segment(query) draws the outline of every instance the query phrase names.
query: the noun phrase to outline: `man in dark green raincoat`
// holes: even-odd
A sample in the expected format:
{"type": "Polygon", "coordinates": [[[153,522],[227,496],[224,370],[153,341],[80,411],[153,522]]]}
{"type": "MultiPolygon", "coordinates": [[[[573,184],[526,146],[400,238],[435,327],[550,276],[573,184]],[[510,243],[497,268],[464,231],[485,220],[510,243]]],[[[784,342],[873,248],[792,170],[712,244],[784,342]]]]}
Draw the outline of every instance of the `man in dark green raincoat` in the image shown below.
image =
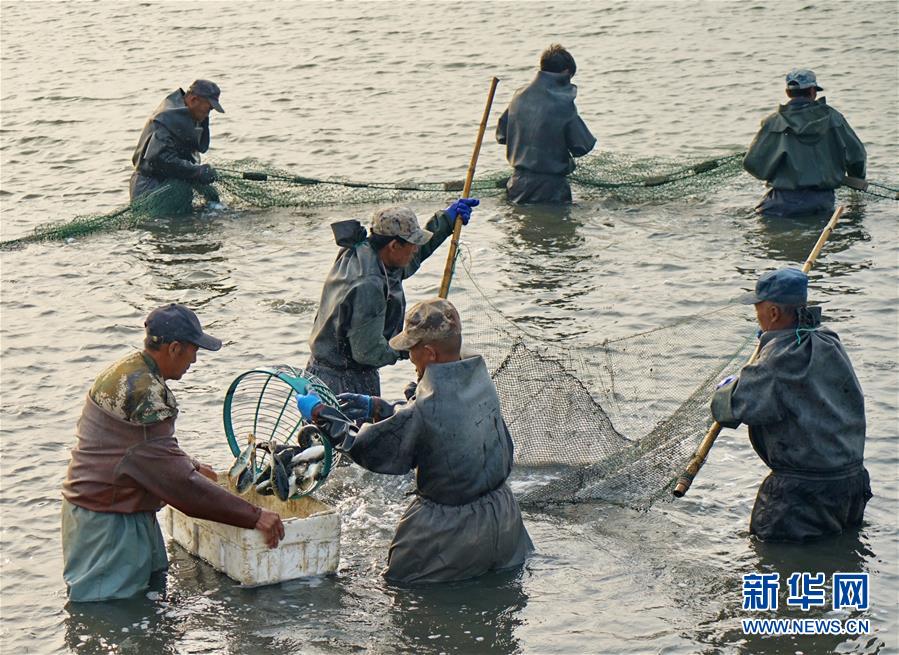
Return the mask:
{"type": "MultiPolygon", "coordinates": [[[[181,180],[191,185],[208,185],[216,180],[216,172],[209,164],[200,164],[200,155],[208,150],[210,143],[209,115],[212,110],[225,113],[219,101],[220,88],[211,81],[199,79],[195,81],[186,92],[179,88],[164,99],[146,122],[132,157],[134,168],[130,183],[130,195],[132,201],[153,191],[169,180],[181,180]]],[[[189,185],[179,185],[177,189],[173,188],[169,193],[181,195],[177,202],[171,199],[172,206],[177,205],[177,211],[190,211],[192,192],[189,185]]]]}
{"type": "Polygon", "coordinates": [[[755,210],[766,216],[787,217],[833,212],[835,198],[834,189],[841,185],[845,176],[863,179],[866,173],[866,149],[841,113],[826,104],[825,98],[816,99],[818,92],[824,90],[817,85],[815,72],[803,69],[795,69],[786,75],[788,103],[781,106],[764,120],[743,161],[744,169],[755,177],[767,182],[769,190],[755,210]]]}
{"type": "Polygon", "coordinates": [[[482,356],[461,357],[461,321],[457,311],[449,301],[437,298],[416,304],[408,311],[404,330],[389,341],[392,349],[409,351],[419,379],[414,396],[406,403],[389,403],[377,397],[358,394],[343,394],[339,397],[343,414],[323,405],[315,394],[298,396],[297,403],[306,420],[314,420],[355,463],[373,472],[400,475],[415,469],[417,494],[402,516],[389,550],[386,579],[399,583],[445,582],[472,578],[488,572],[519,567],[534,549],[507,481],[513,462],[513,443],[501,413],[498,394],[482,356]],[[353,420],[375,421],[357,428],[353,420]]]}
{"type": "Polygon", "coordinates": [[[473,208],[480,202],[473,197],[457,200],[445,210],[436,213],[422,230],[413,210],[407,207],[387,207],[373,213],[370,234],[355,220],[344,221],[331,225],[341,250],[326,279],[309,341],[311,356],[305,368],[318,377],[335,393],[349,392],[380,395],[379,369],[408,357],[407,352],[390,347],[389,340],[401,331],[405,306],[403,281],[412,275],[452,232],[457,215],[466,226],[473,208]]]}
{"type": "Polygon", "coordinates": [[[574,58],[561,45],[553,44],[542,53],[539,72],[530,84],[517,90],[509,106],[499,119],[496,131],[497,142],[506,146],[506,158],[514,170],[507,184],[507,198],[515,204],[542,203],[571,203],[571,190],[566,177],[575,169],[574,157],[581,157],[593,150],[596,140],[580,117],[574,102],[578,88],[570,82],[577,69],[574,58]]]}
{"type": "Polygon", "coordinates": [[[754,304],[761,331],[759,355],[755,362],[744,367],[738,377],[724,379],[712,397],[711,413],[722,426],[731,428],[746,423],[753,448],[773,471],[760,486],[752,512],[749,531],[764,541],[800,542],[842,532],[861,525],[867,499],[871,497],[869,476],[863,464],[866,426],[862,391],[848,356],[836,332],[820,326],[820,307],[807,307],[807,275],[796,269],[786,268],[762,274],[753,292],[746,295],[741,302],[754,304]]]}

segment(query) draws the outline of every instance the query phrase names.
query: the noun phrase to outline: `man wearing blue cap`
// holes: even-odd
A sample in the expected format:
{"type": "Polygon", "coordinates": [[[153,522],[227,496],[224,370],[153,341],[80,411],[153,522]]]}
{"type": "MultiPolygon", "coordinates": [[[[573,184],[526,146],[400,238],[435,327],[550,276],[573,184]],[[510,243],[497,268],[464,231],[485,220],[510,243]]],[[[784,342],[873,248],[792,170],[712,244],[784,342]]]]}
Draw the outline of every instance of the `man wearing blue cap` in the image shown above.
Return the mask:
{"type": "MultiPolygon", "coordinates": [[[[216,172],[210,165],[200,163],[200,155],[208,150],[210,143],[209,116],[212,110],[225,113],[219,101],[220,91],[219,86],[209,80],[197,79],[186,92],[179,88],[166,97],[146,122],[132,157],[134,168],[130,184],[130,195],[132,201],[158,188],[170,180],[181,180],[191,185],[208,185],[216,180],[216,172]]],[[[180,211],[190,211],[192,192],[190,186],[181,185],[170,190],[170,194],[179,196],[170,203],[180,211]]]]}
{"type": "Polygon", "coordinates": [[[741,423],[748,425],[750,441],[757,453],[772,471],[759,487],[750,522],[750,533],[765,541],[802,542],[860,526],[867,500],[871,497],[869,476],[863,464],[866,425],[863,394],[850,361],[836,333],[820,326],[821,307],[806,307],[808,277],[798,269],[786,268],[762,274],[753,293],[746,294],[740,302],[754,305],[761,330],[759,354],[754,363],[745,366],[737,377],[724,379],[714,394],[711,403],[712,416],[724,427],[735,428],[741,423]]]}
{"type": "Polygon", "coordinates": [[[97,601],[128,597],[146,591],[154,574],[165,570],[169,563],[155,513],[167,503],[192,516],[261,531],[268,545],[274,548],[285,533],[278,514],[253,506],[217,484],[214,470],[188,457],[174,436],[178,406],[166,380],[179,380],[196,360],[198,348],[217,351],[223,343],[204,332],[196,315],[184,305],[172,304],[155,309],[145,320],[146,334],[143,352],[133,352],[102,372],[90,389],[76,430],[77,438],[63,486],[62,535],[65,580],[71,601],[97,601]]]}
{"type": "Polygon", "coordinates": [[[843,116],[827,104],[825,98],[816,99],[818,92],[824,90],[817,84],[815,72],[804,69],[795,69],[786,74],[786,92],[790,100],[762,121],[761,127],[742,162],[745,170],[755,177],[766,181],[769,189],[755,210],[765,216],[786,217],[832,212],[834,207],[834,189],[841,185],[846,176],[864,179],[866,172],[866,154],[864,146],[843,116]]]}

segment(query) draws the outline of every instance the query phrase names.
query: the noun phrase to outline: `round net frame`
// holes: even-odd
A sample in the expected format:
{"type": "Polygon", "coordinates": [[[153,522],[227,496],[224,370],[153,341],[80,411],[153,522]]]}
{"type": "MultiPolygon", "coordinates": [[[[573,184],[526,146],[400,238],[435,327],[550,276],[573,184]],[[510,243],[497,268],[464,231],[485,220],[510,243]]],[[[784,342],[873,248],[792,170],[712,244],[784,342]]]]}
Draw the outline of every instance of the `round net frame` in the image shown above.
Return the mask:
{"type": "MultiPolygon", "coordinates": [[[[308,422],[304,420],[296,405],[296,395],[314,392],[329,406],[339,408],[337,398],[320,379],[304,370],[287,365],[277,365],[249,370],[236,377],[227,390],[223,408],[223,419],[225,432],[231,452],[235,457],[239,456],[252,434],[257,445],[269,443],[275,444],[298,445],[297,435],[308,422]]],[[[322,469],[314,484],[299,489],[290,499],[296,499],[312,493],[324,483],[332,469],[340,463],[340,453],[336,452],[326,437],[319,432],[310,445],[322,445],[325,450],[322,469]]],[[[271,454],[266,448],[257,448],[255,462],[257,475],[264,469],[271,454]]]]}

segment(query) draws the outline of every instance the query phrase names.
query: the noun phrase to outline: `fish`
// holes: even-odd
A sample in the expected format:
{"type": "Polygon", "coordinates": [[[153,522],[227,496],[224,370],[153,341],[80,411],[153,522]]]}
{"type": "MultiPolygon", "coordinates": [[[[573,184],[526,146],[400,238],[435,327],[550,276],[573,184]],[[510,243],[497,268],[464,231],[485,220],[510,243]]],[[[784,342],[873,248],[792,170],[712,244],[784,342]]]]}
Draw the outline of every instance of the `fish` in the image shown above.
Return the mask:
{"type": "Polygon", "coordinates": [[[262,495],[272,495],[273,493],[270,479],[267,479],[257,485],[255,489],[258,494],[262,495]]]}
{"type": "Polygon", "coordinates": [[[229,471],[229,477],[232,481],[237,482],[242,473],[246,470],[250,463],[251,459],[255,461],[255,451],[256,447],[254,434],[249,432],[248,439],[248,446],[238,455],[229,471]]]}
{"type": "Polygon", "coordinates": [[[316,442],[321,442],[321,438],[322,432],[318,427],[312,424],[309,424],[302,427],[297,434],[297,442],[301,448],[308,448],[316,442]]]}
{"type": "Polygon", "coordinates": [[[279,456],[275,455],[272,459],[271,466],[271,473],[272,487],[276,496],[282,501],[286,501],[290,497],[289,486],[289,474],[287,468],[281,460],[279,456]]]}
{"type": "Polygon", "coordinates": [[[290,474],[288,481],[288,498],[293,497],[297,493],[298,489],[297,473],[296,469],[293,469],[290,474]]]}
{"type": "Polygon", "coordinates": [[[303,482],[312,481],[316,481],[323,468],[323,462],[319,461],[312,464],[308,467],[303,477],[303,482]]]}
{"type": "Polygon", "coordinates": [[[247,467],[239,476],[235,484],[235,490],[242,495],[250,489],[255,481],[255,471],[247,467]]]}
{"type": "Polygon", "coordinates": [[[322,445],[314,445],[295,455],[291,460],[291,466],[295,466],[301,463],[311,462],[323,459],[325,455],[325,447],[322,445]]]}

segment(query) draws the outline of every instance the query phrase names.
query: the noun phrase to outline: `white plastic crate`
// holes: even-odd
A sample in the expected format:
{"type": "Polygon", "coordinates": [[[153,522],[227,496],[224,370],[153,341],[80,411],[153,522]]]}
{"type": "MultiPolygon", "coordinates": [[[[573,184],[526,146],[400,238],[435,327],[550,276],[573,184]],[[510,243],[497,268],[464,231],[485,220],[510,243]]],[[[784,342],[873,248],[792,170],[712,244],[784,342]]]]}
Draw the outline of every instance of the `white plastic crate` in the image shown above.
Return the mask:
{"type": "MultiPolygon", "coordinates": [[[[322,575],[335,572],[339,561],[340,539],[340,516],[334,508],[311,497],[283,502],[272,496],[261,496],[252,490],[243,497],[255,505],[277,512],[281,516],[285,530],[285,537],[275,549],[268,548],[260,532],[189,517],[171,506],[166,506],[162,512],[162,526],[173,540],[192,554],[206,561],[215,568],[245,586],[267,585],[296,578],[322,575]]],[[[229,483],[226,475],[220,473],[220,483],[227,487],[229,483]]]]}

